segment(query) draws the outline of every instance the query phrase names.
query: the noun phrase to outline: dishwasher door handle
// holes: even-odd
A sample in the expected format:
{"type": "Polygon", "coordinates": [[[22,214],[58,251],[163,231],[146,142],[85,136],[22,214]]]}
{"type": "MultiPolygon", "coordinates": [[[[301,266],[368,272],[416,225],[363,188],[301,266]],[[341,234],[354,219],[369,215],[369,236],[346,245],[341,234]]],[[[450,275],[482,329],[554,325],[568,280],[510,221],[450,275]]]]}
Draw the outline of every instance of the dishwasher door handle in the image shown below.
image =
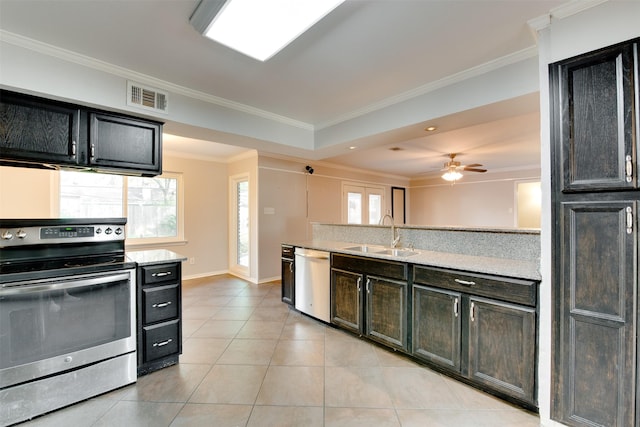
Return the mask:
{"type": "Polygon", "coordinates": [[[297,253],[294,255],[306,258],[316,259],[327,260],[329,259],[329,256],[322,256],[310,255],[297,253]]]}

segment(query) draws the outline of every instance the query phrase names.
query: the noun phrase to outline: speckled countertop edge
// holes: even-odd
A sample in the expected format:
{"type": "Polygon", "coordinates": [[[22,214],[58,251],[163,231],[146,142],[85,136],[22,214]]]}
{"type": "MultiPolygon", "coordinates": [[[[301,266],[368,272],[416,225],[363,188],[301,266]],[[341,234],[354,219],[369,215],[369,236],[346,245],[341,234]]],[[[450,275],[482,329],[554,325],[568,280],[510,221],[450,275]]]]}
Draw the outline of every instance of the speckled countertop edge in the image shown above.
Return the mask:
{"type": "Polygon", "coordinates": [[[186,261],[187,257],[165,249],[154,249],[152,250],[148,250],[126,251],[126,257],[130,260],[137,263],[139,265],[144,265],[161,263],[180,262],[186,261]]]}
{"type": "Polygon", "coordinates": [[[418,254],[406,257],[393,256],[369,252],[365,253],[358,251],[344,250],[345,247],[360,245],[356,243],[332,241],[308,240],[309,241],[282,242],[285,244],[293,246],[339,253],[406,262],[413,264],[449,268],[459,270],[517,278],[527,279],[539,281],[541,277],[538,262],[511,259],[476,256],[417,249],[418,254]]]}

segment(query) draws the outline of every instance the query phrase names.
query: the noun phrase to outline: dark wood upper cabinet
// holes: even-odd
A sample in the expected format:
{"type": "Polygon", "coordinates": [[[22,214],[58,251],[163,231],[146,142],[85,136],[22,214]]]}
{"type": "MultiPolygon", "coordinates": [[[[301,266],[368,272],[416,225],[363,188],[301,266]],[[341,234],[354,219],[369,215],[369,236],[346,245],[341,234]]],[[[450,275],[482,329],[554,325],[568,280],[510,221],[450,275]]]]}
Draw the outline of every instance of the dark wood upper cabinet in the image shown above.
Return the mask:
{"type": "Polygon", "coordinates": [[[69,105],[53,101],[41,100],[26,96],[4,91],[0,93],[0,159],[4,164],[19,163],[33,163],[47,162],[66,165],[77,165],[80,155],[79,151],[80,129],[80,109],[69,105]]]}
{"type": "Polygon", "coordinates": [[[551,66],[552,82],[557,86],[552,89],[557,97],[555,108],[555,132],[562,147],[561,157],[558,161],[561,168],[562,191],[621,190],[638,187],[637,155],[634,140],[634,86],[634,58],[638,46],[631,44],[624,44],[569,60],[551,66]]]}
{"type": "Polygon", "coordinates": [[[48,168],[72,167],[117,173],[147,176],[154,176],[162,173],[162,123],[156,121],[103,111],[38,97],[2,90],[0,94],[0,165],[48,168]]]}
{"type": "Polygon", "coordinates": [[[161,149],[162,127],[160,123],[128,117],[102,113],[90,112],[89,117],[90,126],[89,130],[90,152],[89,161],[90,165],[106,169],[144,171],[143,175],[156,175],[161,173],[161,149]]]}

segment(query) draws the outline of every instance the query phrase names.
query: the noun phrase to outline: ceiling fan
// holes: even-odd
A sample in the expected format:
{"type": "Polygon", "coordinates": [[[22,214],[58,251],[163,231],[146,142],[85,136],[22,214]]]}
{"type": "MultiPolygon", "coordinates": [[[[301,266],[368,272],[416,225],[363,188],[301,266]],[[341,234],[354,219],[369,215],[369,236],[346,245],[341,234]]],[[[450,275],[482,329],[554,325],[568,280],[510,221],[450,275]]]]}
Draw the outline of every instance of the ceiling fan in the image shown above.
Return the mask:
{"type": "Polygon", "coordinates": [[[464,175],[460,172],[462,171],[485,173],[488,169],[480,168],[484,165],[476,163],[467,165],[463,165],[458,161],[455,160],[457,153],[450,153],[448,155],[450,159],[449,161],[444,163],[444,167],[443,171],[446,171],[442,176],[443,179],[454,182],[462,177],[464,175]]]}

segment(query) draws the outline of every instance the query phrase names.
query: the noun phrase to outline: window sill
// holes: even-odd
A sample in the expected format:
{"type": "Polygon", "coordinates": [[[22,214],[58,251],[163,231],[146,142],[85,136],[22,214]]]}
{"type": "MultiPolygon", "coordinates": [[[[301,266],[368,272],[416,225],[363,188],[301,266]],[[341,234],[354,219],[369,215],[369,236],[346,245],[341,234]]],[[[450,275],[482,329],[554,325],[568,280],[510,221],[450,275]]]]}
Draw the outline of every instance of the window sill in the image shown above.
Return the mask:
{"type": "Polygon", "coordinates": [[[189,243],[185,240],[173,240],[150,242],[149,241],[143,242],[133,242],[130,240],[125,240],[125,249],[134,249],[155,248],[159,248],[171,246],[183,246],[189,243]]]}

